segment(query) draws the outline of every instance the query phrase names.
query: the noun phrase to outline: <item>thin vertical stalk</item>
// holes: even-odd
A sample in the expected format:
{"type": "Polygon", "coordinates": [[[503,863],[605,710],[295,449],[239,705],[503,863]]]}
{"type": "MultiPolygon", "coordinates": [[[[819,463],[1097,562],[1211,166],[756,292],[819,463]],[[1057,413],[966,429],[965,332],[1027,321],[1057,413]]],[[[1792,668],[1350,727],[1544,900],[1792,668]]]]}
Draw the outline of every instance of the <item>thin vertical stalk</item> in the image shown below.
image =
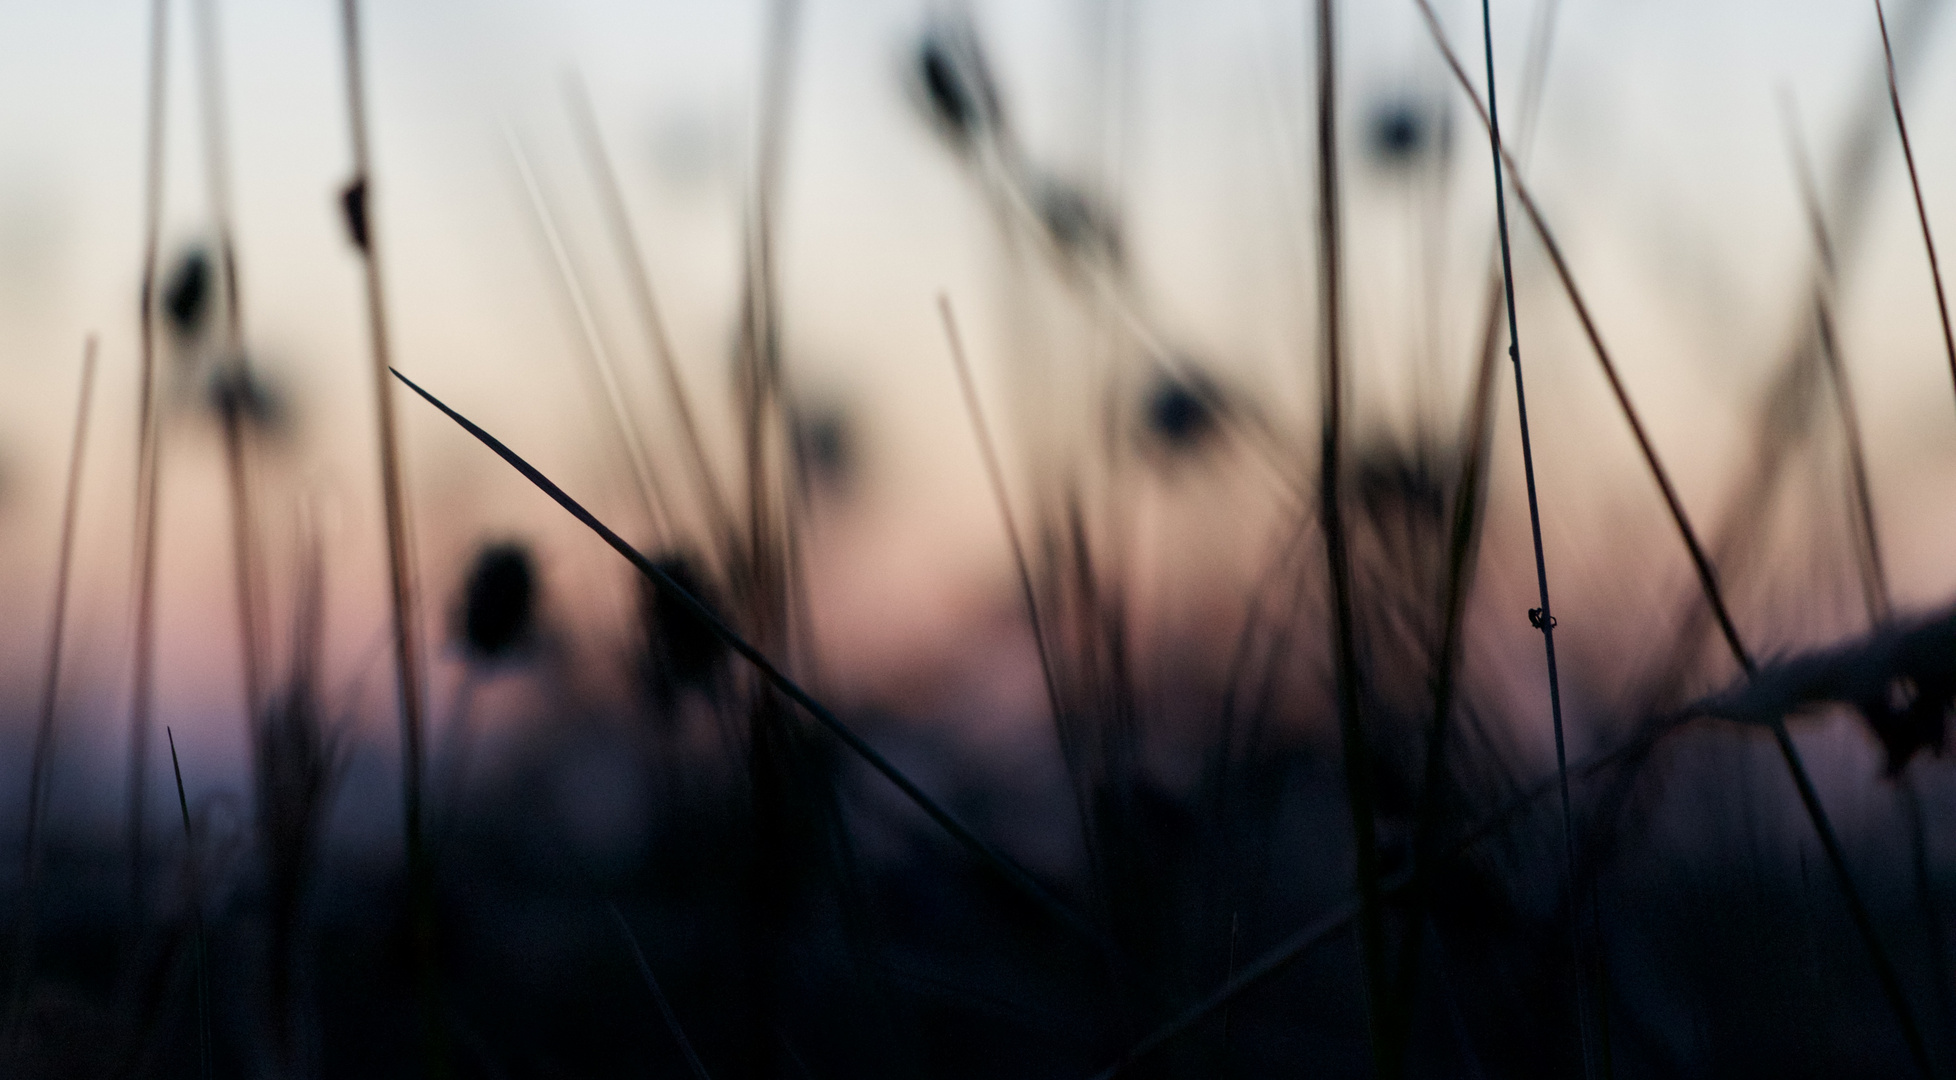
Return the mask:
{"type": "MultiPolygon", "coordinates": [[[[1460,462],[1453,493],[1440,641],[1434,661],[1433,701],[1414,836],[1415,875],[1412,881],[1407,936],[1400,954],[1397,993],[1406,1004],[1399,1039],[1411,1041],[1411,1020],[1423,939],[1421,921],[1432,900],[1430,875],[1447,773],[1447,729],[1453,714],[1468,595],[1471,589],[1486,505],[1486,477],[1491,454],[1492,408],[1505,280],[1496,260],[1487,281],[1475,377],[1464,430],[1458,443],[1460,462]]],[[[1524,160],[1528,156],[1542,99],[1559,0],[1539,0],[1525,60],[1518,140],[1524,160]]]]}
{"type": "Polygon", "coordinates": [[[619,259],[626,271],[629,285],[685,441],[697,495],[703,504],[713,535],[721,538],[733,536],[732,513],[707,454],[689,392],[679,371],[665,322],[653,291],[645,261],[634,234],[615,171],[606,152],[587,92],[579,80],[566,81],[566,95],[575,133],[598,192],[600,204],[619,259]]]}
{"type": "MultiPolygon", "coordinates": [[[[1513,189],[1544,248],[1598,360],[1696,569],[1702,590],[1735,660],[1749,678],[1757,672],[1757,665],[1742,642],[1718,586],[1712,566],[1623,386],[1564,258],[1525,184],[1516,176],[1513,189]]],[[[1823,803],[1781,717],[1775,716],[1767,721],[1805,811],[1818,836],[1843,894],[1843,900],[1914,1060],[1925,1074],[1932,1073],[1925,1043],[1901,987],[1896,970],[1876,932],[1823,803]]],[[[1428,0],[1415,0],[1444,59],[1490,135],[1495,155],[1512,168],[1513,162],[1494,125],[1491,109],[1484,106],[1446,40],[1428,0]]]]}
{"type": "Polygon", "coordinates": [[[149,726],[153,704],[156,548],[160,472],[154,324],[166,125],[168,0],[151,0],[141,282],[138,300],[139,356],[138,419],[133,654],[125,839],[129,860],[129,909],[132,922],[140,923],[143,906],[143,858],[149,726]]]}
{"type": "Polygon", "coordinates": [[[1488,0],[1481,0],[1490,139],[1504,295],[1510,344],[1508,351],[1514,371],[1517,411],[1540,607],[1529,615],[1543,636],[1549,699],[1554,735],[1565,852],[1564,883],[1569,912],[1569,934],[1576,975],[1576,1009],[1584,1076],[1594,1076],[1596,1063],[1592,1054],[1586,968],[1578,910],[1581,902],[1575,887],[1576,835],[1568,777],[1566,745],[1554,641],[1555,620],[1551,605],[1520,350],[1510,240],[1506,214],[1503,151],[1499,131],[1495,65],[1488,0]]]}
{"type": "Polygon", "coordinates": [[[6,1017],[6,1044],[11,1046],[17,1035],[32,967],[33,940],[40,890],[44,822],[50,769],[56,726],[69,590],[72,574],[74,540],[97,360],[97,341],[92,334],[85,344],[79,399],[67,473],[39,716],[31,752],[23,852],[20,910],[17,920],[13,978],[6,1017]]]}
{"type": "Polygon", "coordinates": [[[354,177],[343,195],[348,224],[363,264],[385,522],[396,674],[402,729],[403,811],[412,941],[425,1053],[432,1073],[446,1073],[436,1001],[432,882],[423,841],[423,677],[418,639],[412,561],[396,419],[389,381],[390,353],[382,272],[372,193],[370,148],[359,20],[359,0],[341,0],[345,76],[354,177]]]}
{"type": "Polygon", "coordinates": [[[939,309],[963,399],[980,450],[1001,522],[1006,534],[1040,667],[1058,742],[1069,771],[1084,852],[1092,870],[1097,904],[1106,903],[1105,888],[1083,776],[1077,733],[1069,721],[1056,674],[1028,558],[1005,485],[1004,474],[983,413],[948,295],[939,293],[939,309]]]}
{"type": "Polygon", "coordinates": [[[1390,1036],[1396,1011],[1387,969],[1383,900],[1381,894],[1369,741],[1362,709],[1350,561],[1340,495],[1340,463],[1344,401],[1342,354],[1342,261],[1338,175],[1335,25],[1332,0],[1319,0],[1316,6],[1319,283],[1322,392],[1322,436],[1320,483],[1320,515],[1325,533],[1327,566],[1332,589],[1336,679],[1344,769],[1354,844],[1355,873],[1360,901],[1359,939],[1369,1007],[1368,1024],[1375,1072],[1384,1077],[1396,1077],[1398,1068],[1390,1036]]]}
{"type": "Polygon", "coordinates": [[[1817,349],[1831,381],[1848,458],[1850,494],[1856,514],[1856,537],[1865,605],[1872,625],[1887,621],[1893,606],[1876,525],[1862,432],[1852,387],[1834,327],[1831,300],[1837,289],[1837,262],[1806,149],[1800,137],[1791,95],[1782,93],[1781,102],[1789,150],[1805,216],[1815,244],[1816,267],[1811,288],[1817,349]]]}
{"type": "Polygon", "coordinates": [[[197,55],[206,181],[217,242],[220,279],[224,293],[225,327],[222,352],[217,361],[221,389],[219,403],[231,512],[234,584],[239,617],[240,649],[247,730],[256,733],[256,713],[264,703],[262,620],[255,519],[249,478],[245,405],[241,396],[249,392],[249,363],[243,351],[243,310],[239,289],[220,45],[215,0],[194,0],[191,6],[197,55]]]}
{"type": "Polygon", "coordinates": [[[1915,160],[1912,151],[1900,98],[1896,66],[1885,17],[1880,0],[1873,0],[1882,40],[1887,88],[1910,182],[1934,287],[1945,348],[1953,380],[1956,380],[1956,331],[1952,330],[1951,317],[1915,160]]]}
{"type": "Polygon", "coordinates": [[[584,346],[582,357],[608,408],[616,436],[625,452],[641,499],[659,543],[664,544],[674,537],[671,514],[641,433],[626,404],[611,351],[599,329],[584,282],[523,145],[507,124],[503,130],[505,142],[523,185],[531,213],[550,251],[556,277],[576,319],[584,346]]]}

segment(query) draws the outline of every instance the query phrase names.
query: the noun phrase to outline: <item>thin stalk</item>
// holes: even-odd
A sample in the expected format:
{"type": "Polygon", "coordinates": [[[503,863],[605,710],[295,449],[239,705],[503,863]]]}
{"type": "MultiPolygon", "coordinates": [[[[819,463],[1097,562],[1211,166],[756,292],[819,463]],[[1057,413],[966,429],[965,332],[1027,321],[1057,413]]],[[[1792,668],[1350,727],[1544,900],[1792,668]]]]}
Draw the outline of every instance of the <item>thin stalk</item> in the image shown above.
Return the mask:
{"type": "Polygon", "coordinates": [[[793,467],[784,468],[782,482],[791,492],[777,492],[771,465],[786,436],[781,423],[787,397],[782,377],[780,327],[774,233],[800,13],[800,0],[770,0],[766,22],[753,183],[745,221],[737,387],[745,480],[746,514],[745,580],[736,579],[737,591],[743,593],[751,631],[762,641],[787,650],[792,639],[789,628],[791,580],[796,563],[793,530],[788,527],[782,503],[793,505],[793,467]]]}
{"type": "Polygon", "coordinates": [[[588,95],[581,81],[567,78],[565,91],[576,136],[591,173],[618,257],[626,272],[631,290],[685,442],[698,498],[704,505],[713,535],[724,538],[734,535],[734,523],[729,504],[708,457],[688,391],[678,369],[668,331],[654,293],[645,261],[637,242],[612,163],[606,151],[588,95]]]}
{"type": "Polygon", "coordinates": [[[423,675],[417,632],[416,603],[396,417],[387,377],[391,369],[384,288],[374,208],[359,18],[359,0],[342,0],[342,30],[353,178],[343,201],[363,266],[377,421],[376,433],[384,507],[397,686],[402,727],[403,813],[413,950],[427,1064],[434,1075],[447,1072],[436,999],[432,883],[423,842],[423,675]]]}
{"type": "Polygon", "coordinates": [[[52,750],[55,736],[69,588],[72,574],[74,539],[98,351],[95,337],[91,334],[85,346],[79,399],[67,475],[39,717],[31,753],[23,853],[20,911],[17,920],[13,978],[6,1019],[6,1044],[11,1046],[17,1035],[32,967],[33,940],[40,892],[44,818],[52,750]]]}
{"type": "Polygon", "coordinates": [[[640,431],[626,405],[611,352],[599,330],[583,280],[565,242],[557,220],[531,166],[529,156],[513,131],[506,124],[503,129],[505,143],[522,182],[532,215],[549,248],[557,280],[576,317],[584,348],[581,354],[608,407],[616,438],[624,449],[642,502],[661,545],[673,538],[673,522],[640,431]]]}
{"type": "Polygon", "coordinates": [[[148,741],[153,701],[157,510],[160,480],[154,320],[166,125],[168,0],[151,0],[141,280],[138,301],[139,346],[138,447],[135,518],[133,668],[130,719],[125,840],[129,858],[129,909],[132,923],[141,923],[143,905],[143,859],[148,741]]]}
{"type": "Polygon", "coordinates": [[[680,1024],[650,965],[645,956],[637,937],[615,902],[608,904],[608,908],[630,949],[638,970],[652,995],[667,1028],[679,1048],[696,1080],[712,1079],[680,1024]]]}
{"type": "MultiPolygon", "coordinates": [[[[1504,299],[1504,280],[1498,258],[1490,268],[1482,317],[1475,377],[1464,430],[1458,445],[1461,460],[1453,493],[1440,642],[1434,662],[1434,707],[1427,743],[1414,843],[1416,865],[1425,865],[1441,812],[1447,755],[1447,728],[1452,716],[1464,629],[1466,601],[1473,584],[1474,562],[1485,517],[1487,469],[1491,451],[1493,388],[1499,353],[1499,329],[1504,299]]],[[[1518,140],[1523,158],[1528,156],[1541,103],[1559,0],[1543,0],[1538,4],[1525,64],[1518,140]]],[[[1410,1015],[1423,936],[1418,924],[1431,899],[1425,874],[1416,873],[1408,935],[1401,956],[1398,994],[1408,1005],[1401,1038],[1411,1039],[1410,1015]]]]}
{"type": "MultiPolygon", "coordinates": [[[[1736,660],[1749,674],[1756,669],[1743,645],[1719,587],[1714,568],[1701,542],[1628,394],[1565,259],[1506,146],[1497,142],[1495,153],[1507,167],[1507,181],[1547,253],[1561,285],[1574,310],[1644,460],[1688,551],[1707,601],[1736,660]]],[[[1489,113],[1444,36],[1429,0],[1413,0],[1420,8],[1433,38],[1461,88],[1468,97],[1484,127],[1492,129],[1489,113]]]]}
{"type": "Polygon", "coordinates": [[[236,380],[220,397],[220,412],[231,512],[234,582],[239,617],[240,649],[247,729],[255,733],[257,712],[265,702],[262,647],[256,528],[249,479],[245,423],[240,397],[249,383],[249,362],[243,351],[243,309],[239,289],[220,49],[215,0],[196,0],[191,4],[197,54],[206,180],[217,241],[225,314],[224,350],[218,359],[220,380],[236,380]]]}
{"type": "MultiPolygon", "coordinates": [[[[1158,1049],[1196,1027],[1244,993],[1277,974],[1311,950],[1346,928],[1361,915],[1356,897],[1309,922],[1255,960],[1237,969],[1235,974],[1215,990],[1135,1043],[1116,1063],[1095,1074],[1092,1080],[1109,1080],[1123,1074],[1158,1049]]],[[[1519,814],[1560,787],[1560,775],[1549,778],[1520,794],[1463,832],[1435,860],[1442,862],[1459,858],[1518,818],[1519,814]]],[[[1699,713],[1685,710],[1654,720],[1642,734],[1615,748],[1594,755],[1570,771],[1582,778],[1649,749],[1660,736],[1699,713]]],[[[1413,871],[1407,870],[1382,883],[1382,896],[1390,898],[1414,886],[1413,871]]]]}
{"type": "Polygon", "coordinates": [[[1956,331],[1952,331],[1951,317],[1917,168],[1907,130],[1900,96],[1895,62],[1885,17],[1880,0],[1873,0],[1882,40],[1887,88],[1910,182],[1934,286],[1945,348],[1953,380],[1956,380],[1956,331]]]}
{"type": "Polygon", "coordinates": [[[809,714],[869,766],[879,772],[958,843],[1051,917],[1078,932],[1084,940],[1112,953],[1101,935],[1022,867],[976,835],[838,717],[783,672],[771,660],[703,603],[514,451],[396,370],[394,376],[498,455],[626,559],[659,589],[693,614],[722,643],[749,662],[769,685],[809,714]]]}
{"type": "Polygon", "coordinates": [[[1818,349],[1831,382],[1848,458],[1850,493],[1856,515],[1856,537],[1864,597],[1870,622],[1877,625],[1890,618],[1892,602],[1876,525],[1862,433],[1854,396],[1835,330],[1830,298],[1835,293],[1837,268],[1834,251],[1809,159],[1799,133],[1790,95],[1782,93],[1781,100],[1789,149],[1804,211],[1815,245],[1817,266],[1812,291],[1818,349]]]}
{"type": "MultiPolygon", "coordinates": [[[[1461,461],[1453,493],[1440,641],[1434,661],[1433,703],[1414,833],[1414,876],[1395,992],[1405,1005],[1398,1037],[1404,1054],[1410,1046],[1415,999],[1424,940],[1423,920],[1433,900],[1429,870],[1443,803],[1448,749],[1447,730],[1452,718],[1468,596],[1471,590],[1486,506],[1485,478],[1492,449],[1492,408],[1505,280],[1498,259],[1492,260],[1483,308],[1477,365],[1465,430],[1457,446],[1461,461]]],[[[1525,160],[1532,149],[1559,9],[1559,0],[1540,0],[1536,7],[1524,67],[1518,143],[1525,160]]]]}
{"type": "Polygon", "coordinates": [[[1374,1069],[1382,1077],[1397,1077],[1400,1068],[1389,1034],[1397,1028],[1388,970],[1369,741],[1361,704],[1360,672],[1356,649],[1350,558],[1340,496],[1340,461],[1344,404],[1342,353],[1342,262],[1337,152],[1335,23],[1332,0],[1319,0],[1316,6],[1319,282],[1322,382],[1322,437],[1320,483],[1320,516],[1325,534],[1327,566],[1332,592],[1336,679],[1345,780],[1353,833],[1355,870],[1361,912],[1359,942],[1366,982],[1369,1031],[1374,1069]]]}
{"type": "Polygon", "coordinates": [[[1551,606],[1520,349],[1510,240],[1506,213],[1503,150],[1500,137],[1496,74],[1488,0],[1481,0],[1487,93],[1487,111],[1509,344],[1508,352],[1514,371],[1517,412],[1540,607],[1530,618],[1543,635],[1548,691],[1553,726],[1565,851],[1564,880],[1567,896],[1572,957],[1576,973],[1576,1009],[1584,1076],[1595,1076],[1586,963],[1581,931],[1580,898],[1575,885],[1577,860],[1575,826],[1568,780],[1566,745],[1554,641],[1555,620],[1551,606]]]}
{"type": "MultiPolygon", "coordinates": [[[[1742,642],[1720,592],[1713,569],[1623,387],[1562,254],[1524,183],[1516,176],[1512,187],[1545,249],[1627,421],[1698,573],[1701,587],[1733,655],[1748,677],[1757,673],[1757,665],[1742,642]]],[[[1780,717],[1767,722],[1806,812],[1826,853],[1849,914],[1868,953],[1882,990],[1897,1018],[1914,1060],[1926,1075],[1933,1073],[1921,1032],[1901,988],[1896,970],[1877,934],[1830,819],[1800,755],[1780,717]]],[[[1496,156],[1512,168],[1512,158],[1506,146],[1501,144],[1489,114],[1445,39],[1429,0],[1415,0],[1443,57],[1483,123],[1490,130],[1496,156]]]]}
{"type": "MultiPolygon", "coordinates": [[[[1096,879],[1100,865],[1085,791],[1078,779],[1081,775],[1080,750],[1062,698],[1028,560],[1006,487],[1003,472],[984,416],[948,295],[939,293],[939,309],[964,402],[981,454],[1000,518],[1009,545],[1058,740],[1072,777],[1077,817],[1089,865],[1096,868],[1096,879]]],[[[1100,902],[1104,902],[1104,882],[1095,881],[1100,902]]]]}
{"type": "Polygon", "coordinates": [[[207,946],[201,894],[201,874],[181,771],[172,731],[166,727],[185,840],[194,934],[196,984],[198,999],[198,1032],[200,1055],[200,1076],[205,1080],[210,1080],[212,1075],[207,946]]]}

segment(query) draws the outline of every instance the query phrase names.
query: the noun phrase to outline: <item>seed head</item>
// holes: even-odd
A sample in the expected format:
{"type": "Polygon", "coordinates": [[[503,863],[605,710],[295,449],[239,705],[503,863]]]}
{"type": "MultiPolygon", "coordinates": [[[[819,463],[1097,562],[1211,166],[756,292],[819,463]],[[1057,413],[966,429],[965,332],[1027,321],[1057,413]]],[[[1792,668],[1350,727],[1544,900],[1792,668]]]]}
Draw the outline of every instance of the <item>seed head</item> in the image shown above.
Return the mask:
{"type": "Polygon", "coordinates": [[[983,139],[995,137],[1002,123],[1000,104],[987,61],[975,33],[966,21],[939,20],[924,30],[913,51],[912,77],[922,105],[930,120],[959,151],[968,151],[983,139]]]}
{"type": "Polygon", "coordinates": [[[532,637],[536,618],[536,582],[530,552],[522,543],[504,542],[485,546],[478,552],[466,582],[460,621],[464,645],[475,658],[483,660],[501,659],[516,651],[532,637]]]}
{"type": "Polygon", "coordinates": [[[1215,388],[1199,375],[1184,377],[1162,371],[1148,391],[1144,407],[1144,419],[1148,432],[1168,449],[1179,451],[1192,450],[1206,441],[1218,428],[1220,403],[1215,388]]]}
{"type": "Polygon", "coordinates": [[[208,319],[211,298],[212,270],[210,259],[205,250],[200,247],[190,249],[180,258],[163,291],[162,308],[177,338],[188,341],[199,337],[208,319]]]}
{"type": "MultiPolygon", "coordinates": [[[[640,597],[642,621],[646,631],[648,678],[662,695],[689,689],[705,689],[711,684],[724,663],[727,649],[711,627],[690,607],[648,578],[641,577],[640,597]]],[[[653,563],[675,583],[711,611],[719,612],[718,602],[696,559],[689,553],[672,549],[655,558],[653,563]]]]}

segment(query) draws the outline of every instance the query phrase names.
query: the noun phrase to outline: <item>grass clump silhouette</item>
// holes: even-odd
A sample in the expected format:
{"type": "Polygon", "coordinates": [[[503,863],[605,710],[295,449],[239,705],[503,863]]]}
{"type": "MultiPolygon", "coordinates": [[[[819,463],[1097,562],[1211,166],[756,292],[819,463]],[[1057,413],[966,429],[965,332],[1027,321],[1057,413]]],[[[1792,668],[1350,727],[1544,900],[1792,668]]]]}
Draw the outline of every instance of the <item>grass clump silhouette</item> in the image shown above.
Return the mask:
{"type": "MultiPolygon", "coordinates": [[[[1605,345],[1604,313],[1550,226],[1526,161],[1556,7],[1541,3],[1520,86],[1519,137],[1504,143],[1485,4],[1486,81],[1470,78],[1425,0],[1414,8],[1487,136],[1495,182],[1466,393],[1399,430],[1369,420],[1352,386],[1371,356],[1355,326],[1350,148],[1396,185],[1439,183],[1450,166],[1446,111],[1413,94],[1351,110],[1333,0],[1310,5],[1315,419],[1292,421],[1216,350],[1194,348],[1148,285],[1149,244],[1110,173],[1057,165],[1020,118],[973,14],[946,6],[907,38],[896,87],[978,202],[1015,293],[1095,344],[1075,363],[1058,347],[997,369],[1008,408],[988,413],[961,308],[939,293],[942,344],[1003,536],[1001,601],[1038,671],[1028,757],[980,755],[943,726],[859,699],[825,660],[810,549],[875,465],[861,406],[808,392],[779,260],[805,10],[792,0],[769,4],[724,396],[689,385],[591,98],[573,79],[564,108],[619,286],[578,261],[572,229],[513,127],[505,139],[582,353],[600,445],[629,476],[628,525],[588,475],[552,477],[489,430],[394,368],[382,260],[387,191],[371,175],[359,5],[340,6],[353,165],[338,208],[364,280],[400,758],[388,766],[355,733],[376,702],[334,688],[324,643],[327,567],[309,525],[292,566],[290,642],[273,643],[262,436],[279,429],[275,383],[245,359],[212,5],[197,7],[210,236],[162,273],[157,224],[167,3],[155,2],[142,286],[130,804],[123,837],[111,841],[48,815],[74,495],[64,517],[46,680],[30,769],[3,1046],[9,1075],[610,1076],[1237,1077],[1312,1070],[1354,1076],[1944,1075],[1956,1066],[1938,833],[1956,669],[1956,614],[1896,611],[1837,320],[1852,216],[1824,208],[1801,148],[1793,153],[1816,256],[1790,347],[1760,394],[1752,460],[1711,528],[1700,529],[1623,377],[1633,357],[1605,345]],[[1568,453],[1522,406],[1518,259],[1566,303],[1654,493],[1652,518],[1690,576],[1648,665],[1555,653],[1555,627],[1599,619],[1579,604],[1552,609],[1534,466],[1568,453]],[[153,710],[162,433],[173,422],[159,346],[203,375],[223,443],[248,750],[243,795],[174,767],[183,845],[145,851],[144,745],[153,710]],[[576,542],[472,537],[452,568],[419,566],[391,373],[622,557],[613,598],[555,576],[576,542]],[[1817,647],[1771,652],[1756,624],[1767,514],[1801,455],[1839,450],[1850,559],[1869,625],[1817,647]],[[1499,363],[1512,358],[1532,552],[1502,531],[1499,363]],[[1232,543],[1188,550],[1157,544],[1162,504],[1200,505],[1232,543]],[[572,637],[608,599],[624,614],[610,672],[572,637]],[[446,653],[423,655],[420,582],[447,580],[446,653]],[[1533,564],[1538,608],[1520,609],[1487,568],[1533,564]],[[636,356],[605,337],[606,302],[627,305],[642,339],[636,356]],[[1198,616],[1164,605],[1155,576],[1204,582],[1198,616]],[[399,799],[399,824],[362,834],[344,821],[399,799]],[[1546,688],[1514,658],[1541,633],[1546,688]],[[1820,740],[1843,732],[1854,752],[1820,756],[1820,740]],[[1527,223],[1510,250],[1506,194],[1527,223]]],[[[1880,11],[1888,110],[1905,141],[1898,68],[1880,11]]],[[[1913,152],[1903,143],[1933,277],[1938,277],[1913,152]]],[[[946,710],[997,708],[967,687],[946,710]]],[[[69,489],[76,491],[87,428],[77,425],[69,489]]]]}

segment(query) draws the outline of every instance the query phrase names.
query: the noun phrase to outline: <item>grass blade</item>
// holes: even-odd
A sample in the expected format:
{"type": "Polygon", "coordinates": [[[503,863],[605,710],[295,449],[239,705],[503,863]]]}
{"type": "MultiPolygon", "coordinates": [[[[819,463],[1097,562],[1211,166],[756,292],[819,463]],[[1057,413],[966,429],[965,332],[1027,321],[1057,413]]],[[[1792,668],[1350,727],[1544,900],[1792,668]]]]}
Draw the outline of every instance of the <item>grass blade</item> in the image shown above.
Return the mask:
{"type": "Polygon", "coordinates": [[[687,1062],[696,1080],[712,1079],[680,1024],[647,959],[634,932],[615,902],[608,904],[608,909],[630,949],[637,967],[653,997],[664,1022],[687,1062]]]}
{"type": "MultiPolygon", "coordinates": [[[[1549,257],[1599,361],[1697,570],[1702,588],[1734,656],[1749,677],[1758,667],[1744,646],[1726,608],[1711,565],[1621,383],[1563,257],[1525,185],[1517,176],[1512,186],[1549,257]]],[[[1934,1075],[1926,1047],[1891,960],[1878,935],[1846,861],[1845,854],[1806,767],[1781,718],[1775,717],[1767,723],[1840,887],[1851,919],[1865,946],[1879,982],[1917,1064],[1925,1075],[1934,1075]]],[[[1489,114],[1444,37],[1429,0],[1416,0],[1436,44],[1483,124],[1492,130],[1489,114]]],[[[1512,157],[1496,136],[1495,152],[1512,169],[1512,157]]]]}
{"type": "Polygon", "coordinates": [[[603,143],[589,96],[580,80],[567,78],[565,91],[575,133],[598,191],[600,207],[606,218],[619,260],[623,266],[685,442],[698,498],[703,502],[713,536],[728,539],[736,534],[731,511],[707,453],[689,393],[680,374],[664,319],[655,296],[642,252],[636,240],[615,171],[603,143]]]}
{"type": "MultiPolygon", "coordinates": [[[[1495,62],[1489,0],[1481,0],[1487,94],[1486,117],[1490,143],[1509,346],[1508,351],[1514,374],[1517,412],[1540,608],[1530,613],[1531,621],[1542,633],[1556,756],[1558,786],[1565,850],[1564,881],[1567,897],[1572,958],[1576,969],[1576,1012],[1584,1076],[1594,1076],[1598,1062],[1592,1042],[1592,1023],[1583,940],[1580,896],[1576,888],[1577,840],[1568,777],[1567,756],[1554,639],[1556,622],[1551,605],[1519,341],[1512,258],[1505,199],[1504,149],[1500,135],[1495,62]]],[[[1603,1071],[1609,1072],[1607,1047],[1602,1056],[1603,1071]]]]}
{"type": "Polygon", "coordinates": [[[157,509],[160,481],[154,320],[166,130],[168,0],[152,0],[150,15],[142,256],[138,304],[139,341],[138,450],[135,515],[133,664],[130,718],[125,840],[129,861],[129,912],[132,923],[141,923],[143,904],[143,860],[148,744],[154,677],[154,617],[157,509]]]}
{"type": "MultiPolygon", "coordinates": [[[[1030,566],[1011,505],[1002,470],[980,403],[948,296],[939,293],[939,307],[964,403],[980,450],[1001,522],[1009,545],[1039,663],[1055,730],[1073,783],[1076,811],[1089,866],[1096,868],[1096,878],[1101,859],[1096,855],[1091,813],[1088,807],[1077,737],[1061,695],[1030,566]]],[[[1104,889],[1104,884],[1096,883],[1097,892],[1104,889]]]]}
{"type": "Polygon", "coordinates": [[[1947,358],[1951,369],[1952,379],[1956,381],[1956,331],[1952,331],[1951,317],[1917,168],[1910,143],[1900,96],[1896,66],[1886,20],[1880,0],[1873,0],[1882,41],[1887,88],[1911,186],[1934,286],[1947,358]]]}
{"type": "Polygon", "coordinates": [[[1389,1033],[1397,1029],[1388,973],[1383,906],[1380,884],[1370,746],[1361,705],[1360,675],[1356,649],[1350,558],[1340,496],[1340,460],[1344,403],[1342,359],[1342,263],[1337,143],[1335,22],[1332,0],[1317,0],[1315,25],[1317,44],[1318,217],[1322,400],[1320,511],[1333,604],[1333,626],[1341,742],[1360,905],[1360,947],[1365,972],[1373,1068],[1383,1077],[1397,1077],[1398,1067],[1389,1033]]]}
{"type": "Polygon", "coordinates": [[[172,731],[166,728],[186,845],[186,858],[189,869],[193,920],[198,1008],[198,1031],[200,1054],[200,1075],[206,1080],[212,1076],[207,947],[202,905],[200,871],[181,771],[172,731]]]}
{"type": "Polygon", "coordinates": [[[396,370],[393,375],[503,459],[620,554],[667,595],[688,610],[730,649],[743,657],[776,690],[803,709],[892,784],[963,847],[1057,921],[1079,931],[1083,939],[1105,950],[1112,950],[1099,933],[1020,866],[972,832],[875,749],[693,595],[519,455],[396,370]]]}
{"type": "Polygon", "coordinates": [[[7,1044],[10,1048],[19,1032],[32,966],[33,938],[41,884],[42,836],[50,763],[55,735],[69,588],[71,582],[76,522],[96,369],[97,341],[91,334],[85,345],[80,391],[66,483],[39,718],[31,750],[22,869],[22,887],[14,953],[14,970],[5,1023],[7,1044]]]}
{"type": "Polygon", "coordinates": [[[388,381],[390,349],[382,271],[373,213],[370,152],[359,18],[359,0],[341,0],[343,54],[354,177],[342,196],[348,227],[363,264],[386,535],[394,651],[402,734],[403,810],[412,943],[427,1065],[434,1076],[446,1073],[435,973],[432,880],[423,838],[423,674],[417,633],[416,602],[396,417],[388,381]]]}

